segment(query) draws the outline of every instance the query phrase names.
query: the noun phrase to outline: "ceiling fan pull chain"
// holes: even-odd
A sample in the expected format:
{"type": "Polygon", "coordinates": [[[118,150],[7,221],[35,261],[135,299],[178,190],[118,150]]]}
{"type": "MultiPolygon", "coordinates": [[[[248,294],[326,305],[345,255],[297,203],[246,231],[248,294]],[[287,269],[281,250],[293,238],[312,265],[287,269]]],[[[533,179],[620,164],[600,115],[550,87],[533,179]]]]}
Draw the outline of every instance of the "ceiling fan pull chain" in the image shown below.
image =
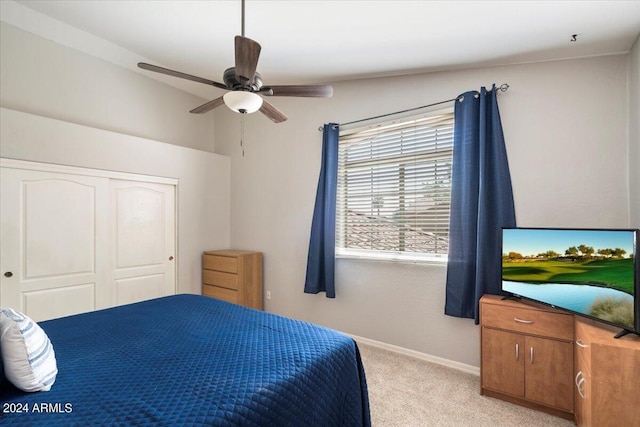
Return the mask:
{"type": "Polygon", "coordinates": [[[245,114],[241,114],[241,133],[240,144],[242,151],[242,157],[246,156],[245,155],[243,142],[244,140],[244,136],[245,122],[244,124],[245,118],[245,114]]]}

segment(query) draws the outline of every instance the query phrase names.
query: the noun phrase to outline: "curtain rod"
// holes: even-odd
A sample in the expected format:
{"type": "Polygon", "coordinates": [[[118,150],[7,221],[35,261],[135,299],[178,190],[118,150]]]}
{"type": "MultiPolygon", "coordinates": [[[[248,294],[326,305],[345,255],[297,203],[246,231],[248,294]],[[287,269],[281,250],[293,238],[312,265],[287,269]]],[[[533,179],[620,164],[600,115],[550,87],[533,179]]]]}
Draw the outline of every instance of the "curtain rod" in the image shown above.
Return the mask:
{"type": "MultiPolygon", "coordinates": [[[[451,99],[430,104],[418,107],[403,110],[399,111],[376,116],[366,118],[349,122],[338,124],[338,126],[344,126],[370,120],[375,119],[381,118],[393,115],[400,114],[421,109],[438,105],[454,101],[460,97],[456,97],[451,99]]],[[[510,86],[504,83],[499,86],[496,89],[502,92],[506,92],[510,86]]],[[[317,131],[322,131],[324,126],[320,126],[317,131]]]]}

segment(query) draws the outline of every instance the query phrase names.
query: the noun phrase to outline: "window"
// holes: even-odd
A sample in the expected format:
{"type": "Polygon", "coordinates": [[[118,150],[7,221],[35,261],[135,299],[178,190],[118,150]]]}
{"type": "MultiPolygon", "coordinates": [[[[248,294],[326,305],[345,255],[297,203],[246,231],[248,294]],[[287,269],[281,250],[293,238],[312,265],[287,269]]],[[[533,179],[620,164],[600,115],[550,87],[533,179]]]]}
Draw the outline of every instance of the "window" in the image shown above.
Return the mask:
{"type": "Polygon", "coordinates": [[[336,251],[337,255],[360,256],[386,259],[437,260],[446,261],[448,250],[450,197],[453,145],[453,109],[430,113],[426,116],[413,117],[360,130],[346,131],[340,135],[336,222],[336,251]]]}

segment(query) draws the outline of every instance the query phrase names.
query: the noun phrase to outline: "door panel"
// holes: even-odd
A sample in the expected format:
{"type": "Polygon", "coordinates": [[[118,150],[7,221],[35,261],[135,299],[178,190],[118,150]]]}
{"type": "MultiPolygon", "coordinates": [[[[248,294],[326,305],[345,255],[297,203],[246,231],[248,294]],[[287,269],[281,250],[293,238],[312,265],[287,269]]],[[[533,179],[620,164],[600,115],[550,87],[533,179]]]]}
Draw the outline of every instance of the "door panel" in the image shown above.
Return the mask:
{"type": "Polygon", "coordinates": [[[116,289],[118,297],[117,304],[121,305],[151,299],[164,295],[165,277],[164,273],[155,275],[134,277],[116,280],[116,289]]]}
{"type": "Polygon", "coordinates": [[[84,284],[33,291],[23,292],[22,297],[22,302],[23,312],[27,313],[33,320],[38,321],[66,316],[95,310],[95,283],[84,284]]]}
{"type": "Polygon", "coordinates": [[[24,279],[30,279],[82,273],[95,273],[95,219],[96,187],[72,181],[52,179],[22,182],[23,209],[22,227],[25,247],[23,265],[25,266],[24,279]]]}
{"type": "Polygon", "coordinates": [[[0,277],[0,304],[20,310],[35,320],[41,320],[106,307],[112,305],[106,283],[108,261],[108,179],[69,174],[21,169],[1,168],[0,172],[1,264],[3,273],[0,277]],[[78,296],[78,288],[91,283],[91,296],[85,291],[78,296]]]}
{"type": "Polygon", "coordinates": [[[169,295],[175,293],[175,187],[170,185],[121,180],[112,180],[110,184],[112,209],[111,224],[114,251],[115,267],[112,273],[116,303],[120,304],[169,295]]]}
{"type": "Polygon", "coordinates": [[[164,193],[147,188],[138,188],[139,183],[135,183],[136,187],[130,188],[115,188],[116,215],[116,253],[117,257],[116,268],[120,269],[131,267],[151,266],[164,263],[164,224],[165,216],[164,212],[165,202],[164,193]]]}

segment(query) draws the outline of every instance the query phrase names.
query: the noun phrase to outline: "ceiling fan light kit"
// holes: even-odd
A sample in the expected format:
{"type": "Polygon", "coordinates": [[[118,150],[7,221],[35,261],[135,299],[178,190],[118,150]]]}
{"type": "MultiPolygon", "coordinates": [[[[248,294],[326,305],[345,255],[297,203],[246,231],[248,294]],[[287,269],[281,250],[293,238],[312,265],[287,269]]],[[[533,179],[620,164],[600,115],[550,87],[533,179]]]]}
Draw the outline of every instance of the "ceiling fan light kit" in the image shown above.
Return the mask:
{"type": "Polygon", "coordinates": [[[234,91],[226,93],[223,97],[224,103],[228,108],[237,113],[246,114],[254,113],[260,109],[263,103],[263,99],[257,94],[247,91],[234,91]]]}
{"type": "Polygon", "coordinates": [[[256,71],[261,49],[260,43],[244,36],[244,6],[245,0],[242,0],[242,36],[235,36],[235,66],[225,70],[223,77],[224,84],[207,79],[145,63],[138,63],[139,68],[189,80],[213,86],[222,89],[230,91],[223,96],[215,99],[191,110],[190,113],[201,114],[207,112],[223,104],[227,105],[231,110],[243,114],[247,114],[259,111],[275,123],[279,123],[287,120],[287,116],[257,94],[268,96],[315,97],[331,97],[333,93],[333,87],[326,85],[293,85],[263,86],[262,76],[256,71]]]}

